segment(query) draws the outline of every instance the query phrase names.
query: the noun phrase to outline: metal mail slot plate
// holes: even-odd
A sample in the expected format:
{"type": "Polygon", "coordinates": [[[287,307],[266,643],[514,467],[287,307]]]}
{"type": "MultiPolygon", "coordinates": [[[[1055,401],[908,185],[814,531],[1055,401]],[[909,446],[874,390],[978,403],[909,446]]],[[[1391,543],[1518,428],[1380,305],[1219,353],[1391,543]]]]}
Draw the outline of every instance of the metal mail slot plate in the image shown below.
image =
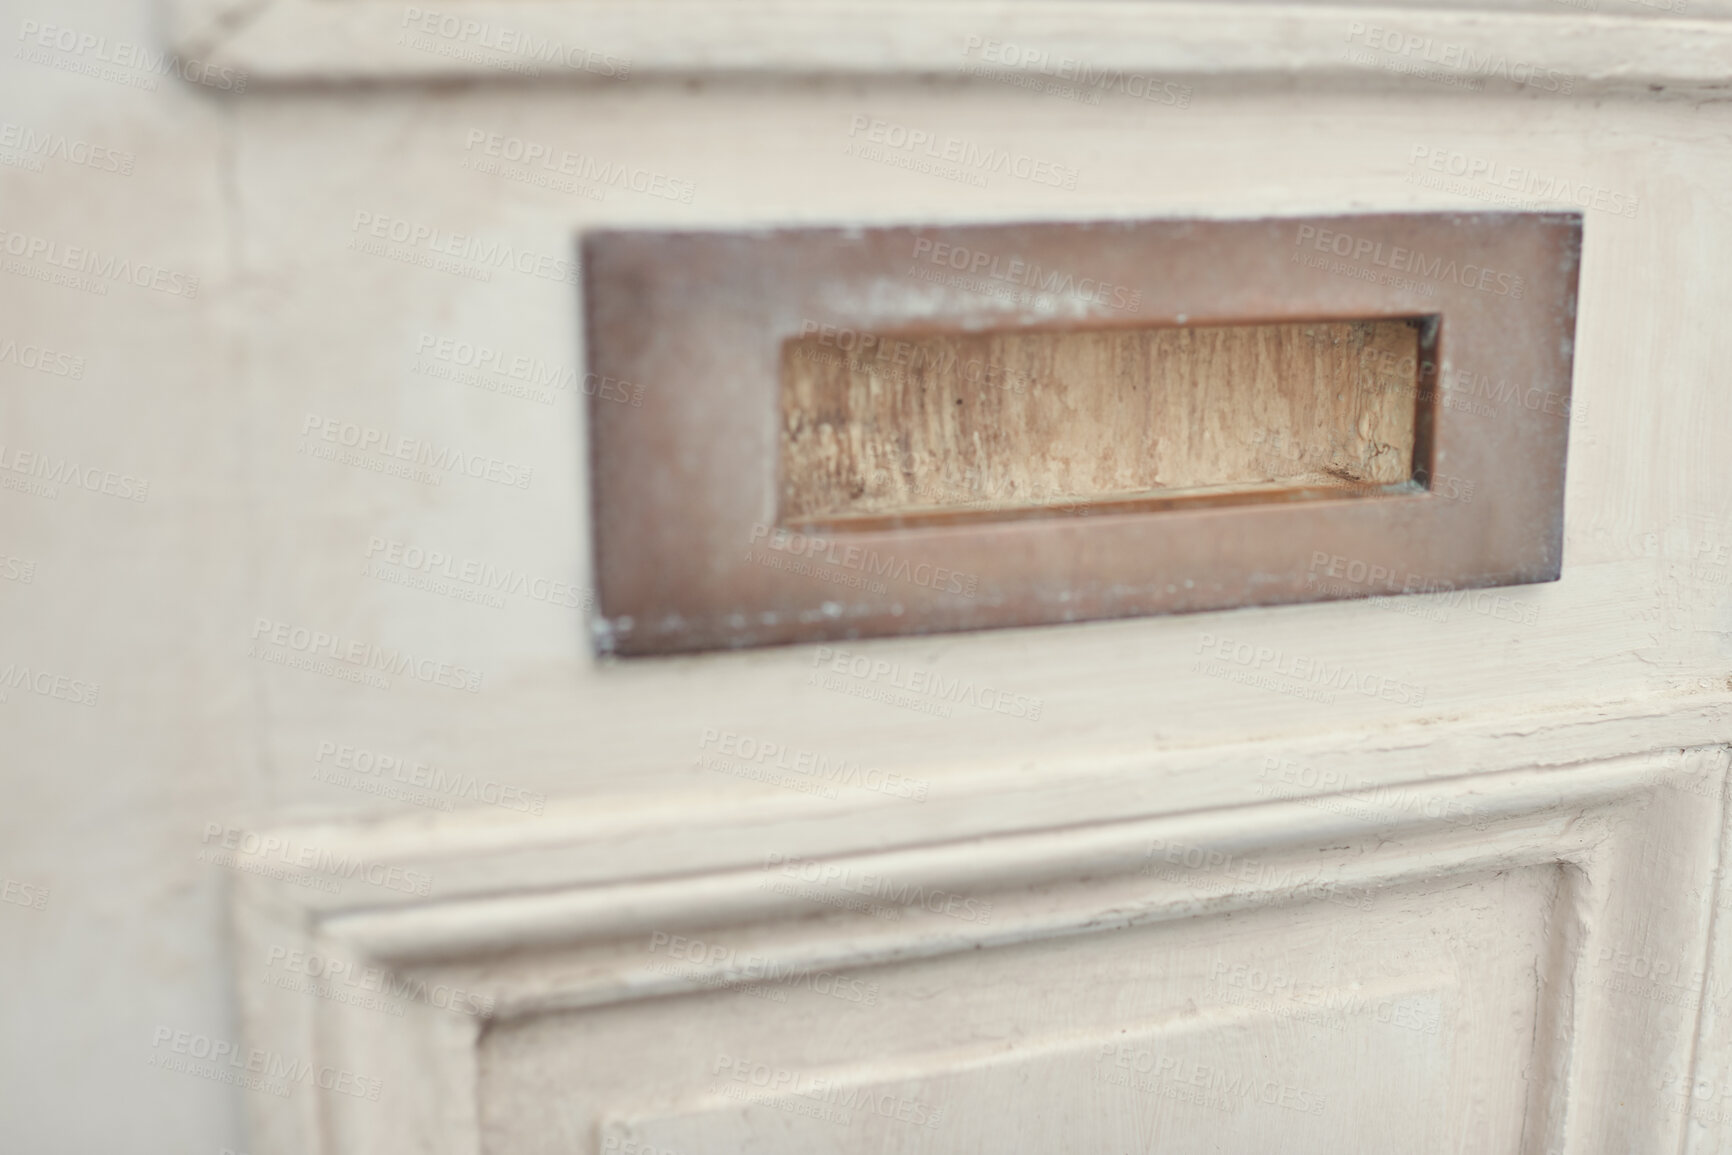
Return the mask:
{"type": "Polygon", "coordinates": [[[1577,214],[1456,213],[1246,220],[1193,220],[694,233],[598,232],[583,239],[587,369],[601,378],[632,383],[632,406],[592,395],[589,418],[597,650],[627,655],[1015,626],[1555,580],[1559,572],[1581,217],[1577,214]]]}

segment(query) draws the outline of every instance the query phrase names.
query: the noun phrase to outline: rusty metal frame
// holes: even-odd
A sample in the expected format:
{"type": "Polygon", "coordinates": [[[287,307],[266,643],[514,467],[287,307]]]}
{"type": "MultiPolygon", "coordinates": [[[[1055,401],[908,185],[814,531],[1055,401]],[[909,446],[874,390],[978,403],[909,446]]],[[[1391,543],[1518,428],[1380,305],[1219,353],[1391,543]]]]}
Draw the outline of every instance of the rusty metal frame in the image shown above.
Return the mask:
{"type": "Polygon", "coordinates": [[[588,402],[597,651],[632,655],[1018,626],[1557,580],[1561,563],[1565,469],[1582,219],[1575,213],[1434,213],[1244,220],[1185,220],[695,233],[591,232],[582,242],[588,372],[641,386],[641,408],[596,391],[588,402]],[[1366,492],[1316,491],[1243,498],[1097,503],[995,516],[892,518],[777,533],[779,350],[809,322],[873,332],[1230,324],[1436,316],[1432,366],[1416,390],[1420,431],[1413,483],[1366,492]],[[911,275],[940,243],[969,252],[963,279],[911,275]],[[999,292],[989,279],[1033,266],[1048,280],[999,292]],[[998,263],[978,274],[982,252],[998,263]]]}

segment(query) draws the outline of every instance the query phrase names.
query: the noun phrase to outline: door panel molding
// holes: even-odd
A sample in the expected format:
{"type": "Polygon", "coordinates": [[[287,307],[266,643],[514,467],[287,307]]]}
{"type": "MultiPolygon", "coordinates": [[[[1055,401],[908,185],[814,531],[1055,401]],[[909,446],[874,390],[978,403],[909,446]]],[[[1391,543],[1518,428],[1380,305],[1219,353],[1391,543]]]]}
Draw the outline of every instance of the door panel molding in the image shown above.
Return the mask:
{"type": "Polygon", "coordinates": [[[1333,75],[1386,84],[1394,81],[1381,68],[1343,58],[1353,25],[1384,27],[1484,57],[1527,62],[1573,82],[1567,93],[1651,85],[1705,88],[1732,78],[1732,9],[1722,0],[1691,0],[1688,18],[1653,12],[1577,14],[1537,0],[1497,9],[1460,4],[1193,4],[1122,0],[751,0],[720,6],[704,0],[498,0],[419,6],[355,0],[179,0],[171,8],[174,46],[184,55],[246,72],[253,83],[352,80],[418,81],[453,76],[605,83],[647,74],[710,74],[1015,76],[1028,68],[984,55],[985,39],[1016,41],[1053,59],[1162,77],[1232,74],[1333,75]],[[543,61],[522,43],[571,49],[543,61]],[[432,13],[434,30],[418,31],[410,12],[432,13]]]}
{"type": "MultiPolygon", "coordinates": [[[[1217,805],[990,836],[967,832],[918,844],[812,854],[763,849],[776,828],[750,823],[722,843],[757,846],[754,862],[619,861],[611,879],[581,869],[554,884],[544,857],[563,837],[549,830],[529,855],[493,826],[486,847],[429,831],[425,820],[276,832],[277,846],[320,837],[369,863],[422,870],[442,892],[405,900],[387,885],[337,899],[276,868],[262,851],[236,879],[237,979],[250,1044],[378,1080],[378,1101],[296,1087],[287,1099],[252,1095],[259,1152],[480,1152],[483,1114],[478,1073],[485,1032],[568,1012],[649,1010],[666,998],[720,998],[772,976],[864,973],[959,955],[1099,936],[1154,924],[1186,925],[1204,940],[1230,916],[1309,903],[1355,905],[1401,889],[1552,865],[1561,872],[1545,949],[1537,959],[1528,1150],[1676,1149],[1682,1137],[1681,1079],[1692,1079],[1699,1011],[1705,1038],[1726,1032],[1725,1015],[1674,980],[1685,963],[1669,963],[1663,977],[1635,963],[1650,942],[1671,944],[1723,976],[1728,933],[1691,891],[1718,892],[1722,806],[1728,772],[1724,749],[1705,747],[1489,773],[1387,779],[1388,789],[1217,805]],[[491,1007],[491,1016],[460,1013],[411,995],[395,1018],[262,980],[270,959],[296,953],[348,974],[387,973],[398,989],[464,992],[491,1007]],[[695,960],[668,947],[675,937],[705,944],[695,960]],[[1702,862],[1714,862],[1713,878],[1693,877],[1702,862]]],[[[1472,740],[1409,748],[1436,769],[1460,769],[1472,740]]],[[[717,842],[687,828],[688,846],[717,842]]]]}
{"type": "Polygon", "coordinates": [[[1732,698],[1719,690],[1544,713],[1474,716],[1447,724],[1424,722],[1348,734],[1328,733],[1195,747],[1125,746],[1101,748],[1078,734],[1074,756],[900,769],[934,772],[923,804],[881,795],[832,799],[792,791],[743,799],[727,786],[645,798],[640,794],[552,798],[540,817],[483,807],[452,813],[277,826],[269,833],[283,846],[312,847],[430,873],[434,881],[426,897],[389,887],[371,887],[362,898],[309,885],[319,872],[297,868],[285,853],[269,857],[294,905],[321,919],[358,909],[380,909],[494,896],[511,889],[547,897],[563,889],[715,874],[754,866],[768,846],[799,857],[831,856],[1238,807],[1270,801],[1272,792],[1293,793],[1270,772],[1271,760],[1334,777],[1298,787],[1299,793],[1329,793],[1335,781],[1359,790],[1521,769],[1571,766],[1634,754],[1718,744],[1732,731],[1732,698]]]}

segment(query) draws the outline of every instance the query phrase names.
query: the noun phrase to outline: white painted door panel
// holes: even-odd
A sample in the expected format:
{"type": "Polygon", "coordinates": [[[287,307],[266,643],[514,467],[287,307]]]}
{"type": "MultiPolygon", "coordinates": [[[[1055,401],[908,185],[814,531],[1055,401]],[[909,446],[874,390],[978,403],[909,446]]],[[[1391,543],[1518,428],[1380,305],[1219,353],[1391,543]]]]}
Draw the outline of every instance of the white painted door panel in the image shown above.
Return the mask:
{"type": "MultiPolygon", "coordinates": [[[[0,180],[0,1151],[175,1155],[509,1155],[950,1152],[1709,1155],[1732,1153],[1732,935],[1726,750],[1732,735],[1732,0],[1407,0],[1256,4],[1078,0],[24,0],[8,20],[0,180]],[[1477,211],[1508,207],[1514,170],[1527,208],[1584,213],[1561,580],[1540,586],[862,642],[858,657],[1040,703],[1024,718],[933,697],[887,705],[870,679],[823,679],[813,646],[611,663],[592,654],[586,361],[575,240],[590,228],[727,229],[1477,211]],[[863,118],[1076,175],[1066,188],[1001,171],[957,181],[857,147],[863,118]],[[762,775],[715,758],[718,733],[920,782],[919,798],[762,775]],[[1423,690],[1407,701],[1293,682],[1206,657],[1224,644],[1423,690]],[[1066,59],[1156,82],[1092,101],[1048,84],[1066,59]],[[1469,56],[1538,66],[1571,86],[1461,82],[1469,56]],[[487,151],[495,139],[637,180],[591,183],[487,151]],[[578,51],[532,77],[502,38],[578,51]],[[360,439],[477,468],[433,474],[360,446],[360,439]],[[314,652],[314,637],[394,666],[389,674],[314,652]]],[[[1493,366],[1457,399],[1476,423],[1549,402],[1493,366]]]]}
{"type": "Polygon", "coordinates": [[[454,845],[407,826],[366,832],[402,869],[488,878],[461,902],[312,900],[304,879],[247,874],[240,907],[242,984],[254,1032],[284,1052],[340,1056],[343,1068],[382,1073],[382,1098],[273,1102],[258,1117],[268,1150],[302,1150],[322,1132],[331,1151],[768,1153],[992,1150],[1143,1151],[1377,1150],[1522,1152],[1672,1149],[1681,1140],[1702,990],[1725,993],[1729,979],[1709,961],[1709,906],[1689,893],[1700,863],[1717,861],[1725,777],[1724,751],[1700,750],[1422,782],[1357,797],[1314,797],[835,856],[754,858],[678,880],[631,871],[559,888],[510,846],[454,845]],[[265,980],[273,952],[390,969],[429,990],[471,992],[491,1010],[484,1018],[411,994],[394,1018],[265,980]]]}
{"type": "MultiPolygon", "coordinates": [[[[223,692],[249,699],[246,787],[162,840],[233,889],[233,976],[244,1044],[338,1079],[242,1094],[251,1155],[689,1155],[908,1152],[1428,1152],[1571,1155],[1732,1152],[1732,916],[1726,877],[1726,743],[1732,740],[1729,336],[1732,4],[1516,4],[804,3],[473,1],[476,20],[632,58],[637,79],[556,73],[514,85],[495,50],[412,28],[404,6],[349,0],[178,0],[181,44],[258,82],[220,112],[222,228],[211,236],[223,441],[238,429],[235,517],[250,528],[242,596],[209,625],[223,692]],[[1424,156],[1529,172],[1585,198],[1585,222],[1562,581],[1489,595],[1443,595],[862,643],[861,654],[1039,701],[1031,719],[966,706],[904,709],[819,680],[811,647],[616,664],[593,658],[578,603],[590,594],[584,413],[576,386],[529,398],[521,380],[439,357],[438,349],[485,347],[579,383],[584,362],[575,278],[439,263],[447,254],[381,243],[358,222],[566,263],[582,230],[1484,210],[1509,200],[1487,182],[1433,180],[1424,156]],[[862,116],[1075,170],[1068,190],[995,174],[982,188],[849,152],[862,116]],[[532,485],[426,484],[313,454],[307,432],[333,423],[520,464],[532,485]],[[1421,41],[1540,62],[1572,79],[1569,94],[1507,83],[1480,92],[1349,56],[1373,23],[1421,41]],[[1017,64],[975,74],[969,36],[999,36],[1184,87],[1185,104],[1053,96],[1017,64]],[[704,735],[724,732],[918,779],[919,802],[849,786],[824,796],[716,767],[704,735]],[[403,677],[380,687],[254,645],[261,623],[404,651],[486,675],[473,695],[403,677]],[[1198,659],[1224,640],[1418,687],[1417,701],[1318,696],[1198,659]],[[680,202],[613,187],[576,193],[476,153],[491,136],[573,152],[695,190],[680,202]],[[547,802],[532,814],[464,797],[449,811],[377,773],[333,771],[335,749],[481,780],[547,802]],[[380,560],[413,551],[568,592],[570,601],[479,588],[380,560]],[[361,881],[264,850],[204,866],[211,822],[270,846],[368,866],[361,881]]],[[[1472,399],[1483,422],[1526,394],[1494,374],[1472,399]]],[[[28,523],[20,536],[70,541],[60,522],[28,523]]]]}
{"type": "Polygon", "coordinates": [[[1279,1133],[1283,1152],[1327,1154],[1351,1141],[1385,1150],[1445,1151],[1470,1133],[1478,1150],[1516,1151],[1526,1110],[1539,988],[1559,893],[1559,867],[1540,866],[1365,893],[1368,909],[1321,901],[1093,934],[849,972],[875,996],[869,1006],[787,983],[785,1003],[754,994],[693,994],[636,1007],[550,1016],[488,1033],[481,1059],[484,1134],[496,1150],[570,1151],[563,1139],[598,1121],[619,1147],[691,1153],[1017,1150],[1113,1153],[1196,1148],[1253,1155],[1279,1133]]]}

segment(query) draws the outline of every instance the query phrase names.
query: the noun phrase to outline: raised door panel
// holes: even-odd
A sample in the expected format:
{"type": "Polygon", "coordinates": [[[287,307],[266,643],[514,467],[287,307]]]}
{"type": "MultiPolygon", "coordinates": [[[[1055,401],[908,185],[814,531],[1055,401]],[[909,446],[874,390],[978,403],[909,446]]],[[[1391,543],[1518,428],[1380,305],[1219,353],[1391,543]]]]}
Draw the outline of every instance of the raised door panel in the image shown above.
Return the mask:
{"type": "MultiPolygon", "coordinates": [[[[1691,1082],[1720,1077],[1698,1042],[1698,1023],[1727,982],[1703,894],[1724,894],[1719,854],[1725,750],[1706,747],[1553,767],[1395,782],[1377,788],[898,845],[821,856],[743,853],[729,865],[621,855],[609,879],[574,850],[607,842],[600,826],[568,826],[567,881],[484,823],[463,836],[414,822],[276,831],[274,845],[342,844],[382,870],[424,871],[463,890],[439,896],[335,892],[311,884],[321,869],[241,864],[237,977],[254,1045],[356,1076],[374,1097],[297,1087],[254,1097],[257,1153],[621,1153],[643,1155],[1040,1149],[1125,1154],[1181,1141],[1224,1152],[1384,1150],[1532,1153],[1673,1150],[1688,1132],[1704,1151],[1713,1121],[1691,1082]]],[[[750,815],[720,811],[686,834],[693,847],[751,842],[750,815]]],[[[1385,738],[1393,751],[1423,740],[1411,733],[1385,738]]]]}
{"type": "MultiPolygon", "coordinates": [[[[1348,1150],[1441,1150],[1516,1151],[1528,1104],[1540,993],[1534,976],[1547,965],[1561,868],[1539,866],[1385,889],[1347,886],[1322,899],[837,973],[824,971],[751,986],[531,1019],[486,1033],[480,1060],[484,1150],[695,1155],[996,1151],[1142,1152],[1207,1140],[1210,1150],[1251,1155],[1271,1150],[1322,1155],[1348,1150]]],[[[702,956],[713,943],[699,939],[680,954],[702,956]]]]}

